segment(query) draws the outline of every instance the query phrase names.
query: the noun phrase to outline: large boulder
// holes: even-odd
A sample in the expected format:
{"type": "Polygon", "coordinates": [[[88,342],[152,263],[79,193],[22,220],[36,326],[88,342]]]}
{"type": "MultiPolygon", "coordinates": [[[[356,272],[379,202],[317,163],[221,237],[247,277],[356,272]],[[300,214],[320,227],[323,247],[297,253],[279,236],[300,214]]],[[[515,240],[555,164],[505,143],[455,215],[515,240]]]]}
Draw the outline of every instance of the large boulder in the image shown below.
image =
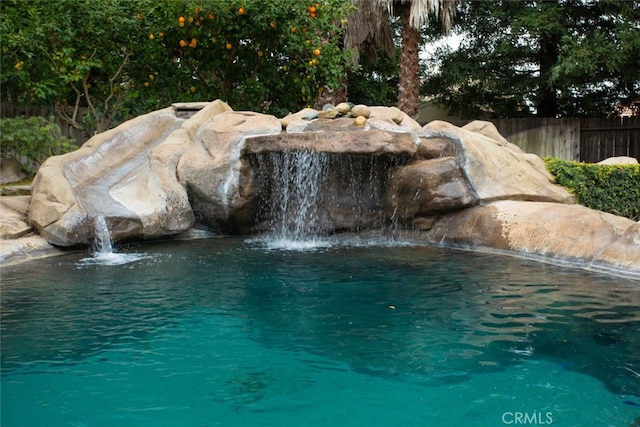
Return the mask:
{"type": "Polygon", "coordinates": [[[434,243],[443,243],[474,248],[488,248],[522,254],[531,257],[604,270],[623,272],[640,275],[640,225],[629,219],[587,208],[576,204],[572,205],[544,202],[508,201],[499,201],[462,210],[440,217],[424,236],[434,243]]]}
{"type": "Polygon", "coordinates": [[[537,156],[525,153],[514,145],[508,143],[501,137],[496,137],[493,132],[488,132],[486,127],[482,128],[477,124],[469,129],[459,128],[446,122],[435,121],[426,125],[420,135],[424,140],[432,138],[450,140],[455,147],[459,165],[462,169],[467,180],[475,192],[480,203],[501,200],[547,201],[561,203],[575,203],[575,197],[564,188],[557,185],[545,168],[544,162],[537,156]]]}
{"type": "Polygon", "coordinates": [[[246,232],[256,208],[255,193],[246,190],[252,188],[251,181],[252,177],[249,163],[242,158],[246,138],[253,135],[268,135],[279,134],[283,128],[280,122],[275,116],[251,112],[224,112],[217,115],[200,127],[192,143],[181,158],[177,166],[177,172],[183,185],[187,187],[190,201],[197,219],[208,226],[227,233],[246,232]]]}
{"type": "MultiPolygon", "coordinates": [[[[64,155],[51,157],[42,165],[33,182],[29,221],[47,241],[55,245],[66,246],[91,242],[94,237],[94,219],[100,216],[105,218],[114,239],[162,235],[164,216],[177,210],[167,205],[175,200],[168,197],[159,175],[164,173],[157,170],[166,164],[152,163],[149,156],[152,150],[183,124],[185,120],[177,118],[173,107],[136,117],[116,128],[93,137],[78,150],[64,155]]],[[[168,232],[184,231],[193,225],[188,218],[191,213],[187,203],[183,203],[179,214],[188,216],[181,227],[164,230],[168,232]]],[[[175,174],[174,170],[165,174],[175,174]]]]}

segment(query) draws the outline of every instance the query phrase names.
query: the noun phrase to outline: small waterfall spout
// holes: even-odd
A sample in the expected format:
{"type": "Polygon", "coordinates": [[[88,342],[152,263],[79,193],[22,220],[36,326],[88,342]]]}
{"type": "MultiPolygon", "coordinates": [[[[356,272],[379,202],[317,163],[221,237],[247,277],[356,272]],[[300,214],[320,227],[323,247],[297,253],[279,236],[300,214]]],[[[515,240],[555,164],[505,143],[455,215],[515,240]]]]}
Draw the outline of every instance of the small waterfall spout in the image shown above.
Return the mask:
{"type": "Polygon", "coordinates": [[[113,248],[110,233],[104,216],[100,215],[94,218],[94,241],[92,245],[92,250],[95,254],[99,254],[104,255],[113,253],[113,248]]]}
{"type": "Polygon", "coordinates": [[[114,251],[112,243],[111,234],[104,216],[100,215],[94,218],[94,240],[91,246],[92,256],[80,260],[79,265],[103,265],[110,266],[126,264],[148,258],[150,257],[146,254],[142,253],[119,253],[114,251]]]}

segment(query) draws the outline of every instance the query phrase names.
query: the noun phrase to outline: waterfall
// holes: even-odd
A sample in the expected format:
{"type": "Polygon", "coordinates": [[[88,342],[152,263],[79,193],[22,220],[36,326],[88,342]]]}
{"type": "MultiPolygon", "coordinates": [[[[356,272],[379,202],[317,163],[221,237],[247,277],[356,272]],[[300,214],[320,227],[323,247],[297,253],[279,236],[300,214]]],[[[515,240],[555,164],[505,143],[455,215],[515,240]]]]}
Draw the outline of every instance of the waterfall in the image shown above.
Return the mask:
{"type": "Polygon", "coordinates": [[[329,235],[342,232],[357,234],[362,231],[383,230],[388,220],[385,212],[388,169],[406,160],[390,156],[379,156],[317,152],[310,149],[300,149],[257,154],[253,160],[256,182],[260,199],[256,222],[258,231],[266,232],[269,238],[288,244],[294,242],[298,248],[306,242],[310,245],[326,242],[329,235]]]}
{"type": "Polygon", "coordinates": [[[278,153],[271,153],[260,157],[260,170],[263,174],[262,179],[268,181],[268,197],[263,197],[261,204],[261,211],[264,217],[268,217],[269,231],[273,236],[285,240],[299,241],[312,240],[327,234],[326,220],[323,216],[322,205],[323,188],[326,184],[328,155],[307,150],[278,153]]]}
{"type": "Polygon", "coordinates": [[[113,249],[112,245],[111,236],[104,216],[100,215],[94,218],[94,241],[92,245],[92,249],[94,253],[99,254],[109,254],[113,253],[113,249]]]}

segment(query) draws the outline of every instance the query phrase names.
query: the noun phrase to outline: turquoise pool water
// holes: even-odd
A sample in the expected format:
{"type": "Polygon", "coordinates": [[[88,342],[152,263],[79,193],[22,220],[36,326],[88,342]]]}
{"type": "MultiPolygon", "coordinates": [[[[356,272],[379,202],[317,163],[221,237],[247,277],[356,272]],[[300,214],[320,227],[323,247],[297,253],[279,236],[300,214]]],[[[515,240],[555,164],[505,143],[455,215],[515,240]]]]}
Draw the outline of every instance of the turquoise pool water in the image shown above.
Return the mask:
{"type": "Polygon", "coordinates": [[[446,426],[552,425],[557,426],[637,426],[640,422],[640,282],[589,273],[508,257],[410,245],[329,244],[303,250],[276,249],[258,240],[223,238],[130,247],[112,261],[82,260],[87,254],[73,254],[2,269],[1,299],[1,426],[446,426]]]}

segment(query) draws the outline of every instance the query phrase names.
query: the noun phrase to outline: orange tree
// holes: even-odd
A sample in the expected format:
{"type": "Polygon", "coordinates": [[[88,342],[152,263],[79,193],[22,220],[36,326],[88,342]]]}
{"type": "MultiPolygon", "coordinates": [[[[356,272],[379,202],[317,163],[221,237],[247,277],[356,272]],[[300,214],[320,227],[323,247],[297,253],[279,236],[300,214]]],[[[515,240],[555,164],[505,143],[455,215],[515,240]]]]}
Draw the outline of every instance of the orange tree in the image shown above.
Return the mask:
{"type": "Polygon", "coordinates": [[[167,87],[174,101],[224,99],[236,110],[250,110],[282,115],[313,103],[317,96],[325,89],[339,87],[350,63],[348,53],[341,48],[341,37],[344,20],[351,9],[349,0],[276,0],[267,2],[262,0],[190,0],[179,2],[169,1],[155,8],[149,18],[156,26],[147,34],[148,55],[165,57],[166,61],[156,60],[139,65],[146,68],[137,84],[143,88],[139,96],[148,97],[168,96],[167,87]]]}
{"type": "Polygon", "coordinates": [[[96,2],[85,0],[3,0],[0,4],[2,19],[0,23],[1,52],[0,87],[3,100],[25,105],[50,107],[71,125],[84,130],[87,135],[106,130],[131,117],[181,101],[225,100],[236,110],[246,109],[282,115],[312,103],[322,89],[339,87],[349,63],[348,54],[339,47],[345,17],[350,10],[350,0],[275,0],[267,2],[262,0],[103,0],[96,2]]]}
{"type": "Polygon", "coordinates": [[[2,91],[2,99],[23,105],[34,105],[54,108],[57,114],[73,126],[84,130],[87,135],[103,131],[132,115],[140,113],[141,109],[130,111],[125,108],[131,85],[131,76],[137,72],[137,67],[133,59],[149,58],[151,53],[145,45],[147,40],[142,21],[135,8],[151,9],[154,5],[153,0],[103,0],[96,2],[77,0],[32,0],[28,2],[19,0],[3,0],[1,4],[2,20],[0,26],[2,42],[0,80],[2,91]]]}

